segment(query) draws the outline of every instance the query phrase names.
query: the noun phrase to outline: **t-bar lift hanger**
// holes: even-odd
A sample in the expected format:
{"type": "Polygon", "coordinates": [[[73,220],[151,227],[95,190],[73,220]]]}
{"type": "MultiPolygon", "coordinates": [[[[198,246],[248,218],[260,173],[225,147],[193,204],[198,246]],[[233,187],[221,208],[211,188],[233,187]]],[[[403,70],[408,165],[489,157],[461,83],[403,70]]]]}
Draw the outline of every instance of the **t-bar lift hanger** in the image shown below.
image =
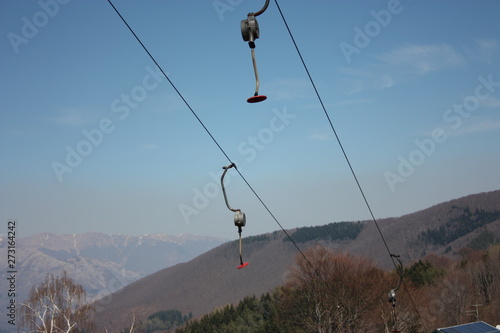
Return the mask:
{"type": "Polygon", "coordinates": [[[259,81],[257,67],[255,57],[255,40],[259,38],[259,27],[257,22],[256,17],[264,12],[267,8],[269,4],[270,0],[266,0],[263,8],[257,12],[253,13],[249,13],[246,20],[242,20],[240,25],[241,29],[242,36],[244,41],[248,41],[249,47],[251,48],[251,52],[253,65],[256,81],[256,87],[254,95],[246,100],[249,103],[254,103],[263,101],[268,98],[264,95],[259,95],[258,91],[259,89],[259,81]]]}
{"type": "Polygon", "coordinates": [[[397,271],[399,275],[399,282],[397,287],[393,289],[392,288],[388,294],[388,299],[390,303],[392,303],[393,308],[392,312],[393,320],[393,327],[392,332],[396,333],[401,331],[397,329],[398,323],[398,321],[396,309],[396,292],[400,289],[403,279],[404,272],[403,265],[400,259],[400,255],[390,254],[391,257],[396,259],[397,260],[399,264],[396,268],[397,271]]]}
{"type": "Polygon", "coordinates": [[[228,166],[223,167],[224,170],[221,177],[221,185],[226,205],[230,211],[235,212],[234,219],[234,225],[238,227],[239,239],[239,248],[240,266],[237,267],[237,270],[247,266],[248,262],[243,263],[242,256],[242,236],[241,238],[242,227],[244,227],[246,223],[246,217],[244,213],[239,209],[235,209],[231,208],[228,202],[223,180],[225,175],[230,168],[234,167],[236,168],[235,164],[233,162],[228,166]]]}
{"type": "Polygon", "coordinates": [[[391,304],[395,307],[396,303],[396,291],[398,291],[402,283],[404,271],[403,270],[403,265],[400,259],[400,255],[390,254],[392,258],[395,258],[399,263],[399,267],[398,265],[397,269],[399,276],[399,282],[397,287],[391,290],[388,294],[388,299],[391,304]]]}

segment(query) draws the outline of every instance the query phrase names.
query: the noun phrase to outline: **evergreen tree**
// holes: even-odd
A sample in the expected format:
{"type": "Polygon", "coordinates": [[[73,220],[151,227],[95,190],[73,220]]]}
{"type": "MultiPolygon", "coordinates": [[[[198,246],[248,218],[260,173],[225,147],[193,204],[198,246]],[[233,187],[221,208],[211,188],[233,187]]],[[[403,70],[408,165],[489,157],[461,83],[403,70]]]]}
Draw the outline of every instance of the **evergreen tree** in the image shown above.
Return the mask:
{"type": "Polygon", "coordinates": [[[408,268],[405,269],[405,276],[408,276],[412,283],[416,287],[420,287],[433,284],[436,280],[438,278],[444,275],[444,271],[436,268],[428,261],[424,262],[420,260],[408,268]]]}

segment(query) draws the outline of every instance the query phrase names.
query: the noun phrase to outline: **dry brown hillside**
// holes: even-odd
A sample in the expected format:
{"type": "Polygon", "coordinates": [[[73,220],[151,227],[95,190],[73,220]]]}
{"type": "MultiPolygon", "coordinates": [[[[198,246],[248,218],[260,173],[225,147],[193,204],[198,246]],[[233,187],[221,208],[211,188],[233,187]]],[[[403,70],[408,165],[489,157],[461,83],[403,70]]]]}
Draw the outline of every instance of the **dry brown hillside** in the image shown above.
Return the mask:
{"type": "MultiPolygon", "coordinates": [[[[281,230],[280,232],[246,238],[244,245],[244,259],[251,264],[242,270],[235,269],[239,262],[237,242],[226,243],[188,262],[162,270],[133,283],[107,298],[96,303],[97,311],[95,318],[98,327],[107,328],[110,332],[129,326],[134,317],[138,320],[145,320],[150,314],[162,310],[176,309],[186,313],[192,312],[195,318],[227,304],[237,302],[247,295],[258,295],[271,290],[282,283],[298,251],[281,230]]],[[[483,232],[494,234],[496,241],[500,240],[500,190],[468,196],[443,203],[418,212],[395,218],[381,219],[378,223],[391,252],[400,255],[405,264],[409,264],[431,253],[444,254],[455,257],[457,251],[468,244],[483,232]]],[[[320,243],[337,250],[372,258],[380,266],[390,270],[392,263],[373,220],[350,224],[362,227],[353,239],[338,237],[332,231],[339,224],[289,230],[288,232],[301,250],[320,243]]]]}

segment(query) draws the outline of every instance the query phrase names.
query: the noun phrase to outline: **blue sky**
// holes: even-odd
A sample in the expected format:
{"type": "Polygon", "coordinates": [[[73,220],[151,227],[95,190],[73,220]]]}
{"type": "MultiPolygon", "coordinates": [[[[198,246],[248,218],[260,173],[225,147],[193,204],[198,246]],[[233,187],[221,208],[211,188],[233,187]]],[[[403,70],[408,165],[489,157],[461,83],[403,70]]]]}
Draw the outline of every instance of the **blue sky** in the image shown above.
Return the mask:
{"type": "MultiPolygon", "coordinates": [[[[0,154],[0,220],[18,220],[18,238],[40,232],[79,233],[92,231],[137,235],[149,233],[187,233],[234,238],[233,213],[226,208],[220,188],[220,173],[229,162],[106,1],[0,1],[0,154]]],[[[404,215],[460,196],[500,189],[500,30],[498,26],[499,1],[289,1],[279,1],[281,8],[376,218],[404,215]]],[[[274,1],[258,19],[261,31],[255,49],[260,78],[260,92],[269,98],[264,102],[249,105],[245,100],[254,94],[255,83],[249,47],[241,38],[240,21],[250,12],[259,10],[263,2],[244,0],[210,0],[130,1],[115,1],[116,6],[232,161],[285,228],[371,219],[367,209],[295,49],[274,1]]],[[[230,204],[248,215],[244,235],[253,235],[280,229],[241,178],[232,170],[225,181],[230,204]]]]}

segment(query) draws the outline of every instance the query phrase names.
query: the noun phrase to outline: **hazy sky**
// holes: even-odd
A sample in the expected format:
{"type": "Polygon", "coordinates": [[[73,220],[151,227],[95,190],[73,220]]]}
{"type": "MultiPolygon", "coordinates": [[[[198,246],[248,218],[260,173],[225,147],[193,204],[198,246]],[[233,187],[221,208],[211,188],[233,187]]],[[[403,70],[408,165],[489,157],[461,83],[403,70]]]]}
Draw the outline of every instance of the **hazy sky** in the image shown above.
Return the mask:
{"type": "MultiPolygon", "coordinates": [[[[92,231],[137,235],[149,233],[192,233],[233,238],[237,236],[232,213],[226,208],[220,188],[221,167],[230,163],[106,1],[64,0],[0,1],[0,6],[0,216],[5,234],[8,219],[18,220],[18,238],[40,232],[79,233],[92,231]]],[[[400,216],[461,196],[500,188],[500,54],[499,1],[314,1],[278,1],[376,218],[400,216]]],[[[370,219],[367,209],[273,0],[265,13],[258,17],[260,35],[255,48],[261,84],[260,92],[269,98],[264,102],[249,105],[245,100],[254,94],[255,83],[249,46],[241,38],[240,21],[263,6],[264,1],[236,0],[207,0],[115,1],[115,5],[165,71],[194,111],[284,228],[370,219]]],[[[280,228],[240,177],[232,170],[225,181],[230,204],[247,214],[244,235],[255,235],[280,228]]]]}

